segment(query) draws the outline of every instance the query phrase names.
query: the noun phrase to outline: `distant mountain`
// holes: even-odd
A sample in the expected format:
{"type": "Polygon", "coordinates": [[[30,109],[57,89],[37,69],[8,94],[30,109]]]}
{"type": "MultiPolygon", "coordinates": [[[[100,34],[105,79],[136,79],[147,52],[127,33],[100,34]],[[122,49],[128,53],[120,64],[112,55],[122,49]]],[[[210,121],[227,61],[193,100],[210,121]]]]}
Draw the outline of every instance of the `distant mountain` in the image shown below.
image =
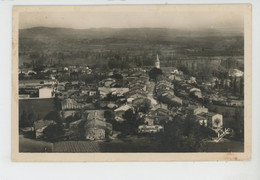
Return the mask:
{"type": "Polygon", "coordinates": [[[152,40],[164,40],[169,41],[173,40],[177,37],[190,37],[221,36],[242,36],[244,32],[235,31],[237,30],[223,29],[213,29],[191,30],[182,30],[162,28],[103,28],[81,29],[58,28],[40,27],[36,27],[28,29],[21,29],[19,32],[19,36],[22,38],[31,38],[40,40],[41,39],[65,39],[63,38],[70,39],[98,39],[113,38],[126,39],[152,40]]]}
{"type": "Polygon", "coordinates": [[[160,28],[103,28],[81,29],[58,28],[40,27],[34,27],[36,28],[24,29],[19,30],[19,64],[26,62],[30,63],[34,60],[42,61],[47,64],[49,62],[78,63],[80,64],[85,63],[89,64],[95,62],[106,64],[110,59],[119,59],[124,58],[134,62],[142,60],[141,64],[148,64],[154,53],[161,51],[165,59],[171,59],[173,55],[178,56],[206,56],[243,55],[243,33],[232,29],[217,29],[187,30],[160,28]]]}

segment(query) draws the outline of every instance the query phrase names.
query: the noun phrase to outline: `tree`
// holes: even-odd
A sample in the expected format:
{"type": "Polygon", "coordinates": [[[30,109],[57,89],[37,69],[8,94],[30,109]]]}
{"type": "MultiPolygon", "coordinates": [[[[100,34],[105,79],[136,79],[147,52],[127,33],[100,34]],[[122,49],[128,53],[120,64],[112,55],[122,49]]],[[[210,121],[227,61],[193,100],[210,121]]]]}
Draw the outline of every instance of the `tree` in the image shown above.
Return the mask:
{"type": "Polygon", "coordinates": [[[28,126],[33,126],[33,124],[36,119],[34,112],[32,112],[28,115],[27,120],[28,126]]]}
{"type": "Polygon", "coordinates": [[[113,126],[113,124],[115,120],[115,115],[113,111],[110,111],[108,110],[104,112],[104,117],[109,124],[110,122],[113,126]]]}
{"type": "Polygon", "coordinates": [[[243,97],[244,97],[244,77],[241,77],[240,81],[240,85],[239,90],[240,88],[240,96],[243,97]]]}
{"type": "Polygon", "coordinates": [[[41,64],[37,65],[32,69],[38,74],[42,71],[43,71],[45,67],[43,66],[45,65],[39,65],[41,64]]]}
{"type": "Polygon", "coordinates": [[[229,118],[231,115],[230,111],[228,110],[226,110],[225,115],[225,117],[229,118]]]}
{"type": "Polygon", "coordinates": [[[158,76],[163,74],[161,69],[155,68],[153,68],[153,69],[149,71],[149,77],[151,80],[155,80],[156,81],[158,76]]]}
{"type": "Polygon", "coordinates": [[[59,123],[57,124],[61,123],[61,119],[60,114],[56,111],[52,111],[48,113],[44,118],[46,120],[53,120],[57,123],[59,123]]]}
{"type": "Polygon", "coordinates": [[[70,116],[66,117],[65,121],[67,122],[65,123],[70,123],[77,120],[74,116],[70,116]]]}
{"type": "Polygon", "coordinates": [[[61,100],[60,99],[56,97],[56,99],[55,97],[53,102],[55,107],[57,111],[61,110],[61,100]]]}
{"type": "Polygon", "coordinates": [[[112,78],[119,79],[123,79],[123,76],[121,74],[117,73],[115,74],[114,74],[110,77],[112,78]]]}
{"type": "Polygon", "coordinates": [[[19,122],[19,127],[26,127],[27,125],[27,115],[26,111],[23,110],[23,111],[20,117],[19,122]]]}
{"type": "Polygon", "coordinates": [[[115,101],[119,98],[117,96],[112,94],[113,93],[108,93],[106,97],[105,96],[104,100],[109,101],[115,101]]]}
{"type": "Polygon", "coordinates": [[[180,66],[179,69],[181,71],[185,74],[189,74],[190,73],[187,67],[185,66],[180,66]]]}
{"type": "Polygon", "coordinates": [[[234,122],[232,123],[232,127],[230,128],[233,128],[236,134],[236,137],[240,139],[243,139],[244,137],[244,121],[243,108],[239,107],[237,108],[236,108],[234,116],[234,122]]]}
{"type": "Polygon", "coordinates": [[[234,93],[238,92],[237,91],[237,79],[235,75],[234,81],[233,84],[234,82],[233,87],[234,93]]]}
{"type": "Polygon", "coordinates": [[[137,113],[136,113],[132,111],[134,110],[130,109],[126,111],[125,112],[122,116],[126,121],[122,122],[121,126],[122,132],[122,133],[127,135],[128,134],[136,134],[138,130],[138,126],[144,123],[143,119],[138,117],[137,113]]]}
{"type": "Polygon", "coordinates": [[[44,135],[48,140],[52,141],[56,140],[61,137],[64,133],[62,126],[58,124],[55,124],[51,125],[45,128],[43,132],[44,135]]]}
{"type": "Polygon", "coordinates": [[[151,101],[149,99],[145,98],[145,99],[136,105],[136,108],[138,112],[147,113],[148,113],[151,107],[151,101]]]}
{"type": "Polygon", "coordinates": [[[36,118],[34,113],[32,112],[28,114],[27,113],[26,111],[23,111],[20,117],[19,122],[19,127],[29,127],[33,126],[33,124],[36,118]]]}
{"type": "Polygon", "coordinates": [[[130,109],[126,111],[125,112],[122,117],[128,121],[130,122],[135,120],[136,117],[132,109],[130,109]]]}
{"type": "Polygon", "coordinates": [[[174,120],[169,122],[164,125],[164,133],[160,134],[157,138],[161,141],[167,150],[173,152],[194,152],[203,151],[204,149],[204,145],[202,141],[202,137],[203,137],[201,132],[203,127],[200,126],[197,122],[194,115],[192,114],[188,114],[184,119],[184,121],[182,117],[175,117],[174,120]]]}
{"type": "Polygon", "coordinates": [[[197,130],[199,125],[200,124],[196,122],[196,116],[191,113],[188,113],[185,119],[184,124],[184,130],[183,134],[186,136],[188,136],[194,132],[194,130],[197,130]]]}

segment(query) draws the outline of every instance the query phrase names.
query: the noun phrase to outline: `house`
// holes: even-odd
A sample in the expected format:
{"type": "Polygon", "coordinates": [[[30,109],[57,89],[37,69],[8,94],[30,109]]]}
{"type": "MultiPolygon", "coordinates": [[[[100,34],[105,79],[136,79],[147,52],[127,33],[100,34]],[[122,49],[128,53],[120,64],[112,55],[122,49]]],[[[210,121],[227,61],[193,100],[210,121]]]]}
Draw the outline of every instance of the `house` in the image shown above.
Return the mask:
{"type": "Polygon", "coordinates": [[[126,105],[124,105],[114,110],[116,112],[124,111],[124,112],[132,108],[130,107],[132,106],[126,105]]]}
{"type": "Polygon", "coordinates": [[[154,105],[155,106],[151,109],[153,110],[157,110],[155,109],[161,108],[167,110],[168,110],[168,106],[165,104],[162,103],[154,105]]]}
{"type": "Polygon", "coordinates": [[[84,109],[95,109],[95,105],[92,103],[84,103],[83,105],[84,109]]]}
{"type": "Polygon", "coordinates": [[[30,95],[28,94],[19,94],[19,99],[26,99],[30,98],[30,95]]]}
{"type": "Polygon", "coordinates": [[[84,122],[84,119],[82,119],[69,123],[69,127],[72,128],[78,128],[78,127],[83,120],[84,122]]]}
{"type": "Polygon", "coordinates": [[[201,115],[196,115],[196,118],[198,119],[196,119],[199,123],[201,126],[207,127],[208,126],[208,122],[207,117],[203,114],[199,114],[201,115]]]}
{"type": "Polygon", "coordinates": [[[135,98],[131,97],[129,98],[127,98],[127,103],[132,103],[135,98]]]}
{"type": "Polygon", "coordinates": [[[84,117],[88,118],[86,119],[89,120],[94,120],[94,119],[96,120],[105,121],[104,114],[105,110],[88,110],[84,111],[84,117]]]}
{"type": "Polygon", "coordinates": [[[95,96],[97,93],[97,91],[93,90],[91,90],[88,92],[89,96],[95,96]]]}
{"type": "Polygon", "coordinates": [[[139,98],[135,98],[132,102],[132,105],[135,106],[136,106],[143,103],[145,99],[146,98],[141,97],[137,97],[139,98]]]}
{"type": "Polygon", "coordinates": [[[170,121],[172,120],[172,116],[170,115],[170,111],[167,109],[159,108],[151,112],[151,115],[154,117],[156,125],[157,124],[159,124],[170,121]]]}
{"type": "Polygon", "coordinates": [[[174,89],[174,85],[170,82],[164,80],[159,82],[158,82],[156,86],[156,90],[158,91],[159,90],[167,90],[174,89]]]}
{"type": "Polygon", "coordinates": [[[115,120],[118,122],[122,122],[126,120],[120,116],[115,116],[115,120]]]}
{"type": "Polygon", "coordinates": [[[101,98],[105,98],[109,93],[113,94],[111,95],[122,96],[129,91],[129,88],[111,88],[103,87],[99,87],[98,90],[101,98]]]}
{"type": "Polygon", "coordinates": [[[107,104],[107,107],[110,109],[117,108],[118,106],[118,105],[112,102],[111,102],[107,104]]]}
{"type": "Polygon", "coordinates": [[[150,125],[148,126],[154,125],[154,118],[151,116],[146,116],[144,121],[145,125],[150,125]]]}
{"type": "Polygon", "coordinates": [[[164,127],[161,125],[139,125],[138,128],[138,133],[155,133],[162,132],[164,131],[164,127]]]}
{"type": "Polygon", "coordinates": [[[88,140],[103,140],[108,136],[112,134],[112,126],[111,124],[104,121],[104,112],[102,111],[97,111],[93,110],[95,111],[89,111],[88,113],[87,120],[84,126],[86,131],[85,134],[85,138],[88,140]]]}
{"type": "Polygon", "coordinates": [[[192,106],[188,106],[186,109],[187,111],[185,112],[190,113],[191,113],[195,115],[197,115],[203,113],[208,113],[208,108],[207,108],[203,106],[190,105],[192,106]]]}
{"type": "Polygon", "coordinates": [[[83,107],[83,105],[79,103],[78,103],[73,99],[69,98],[64,100],[61,102],[62,111],[63,110],[69,110],[82,109],[83,107]]]}
{"type": "Polygon", "coordinates": [[[99,87],[98,90],[101,97],[103,98],[106,97],[110,92],[112,95],[121,96],[122,96],[129,91],[129,88],[111,88],[103,87],[99,87]]]}
{"type": "Polygon", "coordinates": [[[111,85],[112,84],[116,82],[116,80],[111,78],[108,78],[103,81],[105,87],[110,87],[111,85]]]}
{"type": "Polygon", "coordinates": [[[35,132],[36,139],[42,138],[44,135],[44,133],[43,133],[46,128],[51,125],[56,124],[56,122],[52,120],[37,120],[39,121],[35,121],[33,124],[33,125],[35,132]]]}
{"type": "Polygon", "coordinates": [[[190,77],[190,80],[189,78],[188,83],[196,83],[196,78],[194,77],[190,77]]]}
{"type": "Polygon", "coordinates": [[[96,128],[92,127],[94,128],[87,127],[86,134],[85,133],[85,138],[88,140],[93,140],[91,141],[96,140],[104,140],[106,138],[106,134],[105,129],[101,128],[96,128]]]}
{"type": "Polygon", "coordinates": [[[59,91],[65,91],[65,86],[62,84],[58,84],[57,89],[59,91]]]}
{"type": "Polygon", "coordinates": [[[200,89],[196,88],[191,88],[189,91],[191,95],[198,98],[202,98],[202,94],[200,89]]]}
{"type": "Polygon", "coordinates": [[[244,74],[244,72],[237,69],[232,69],[230,70],[229,70],[228,74],[230,75],[228,76],[237,77],[242,77],[244,74]]]}
{"type": "Polygon", "coordinates": [[[145,96],[147,94],[145,92],[139,89],[135,89],[133,90],[130,88],[129,92],[125,93],[125,96],[129,97],[135,94],[137,94],[145,96]]]}
{"type": "Polygon", "coordinates": [[[127,110],[132,109],[132,107],[128,105],[124,105],[114,110],[116,118],[114,119],[119,120],[124,119],[123,116],[123,115],[127,110]]]}
{"type": "Polygon", "coordinates": [[[222,115],[217,113],[210,112],[207,114],[208,124],[207,122],[208,126],[209,127],[213,129],[213,130],[217,131],[223,128],[223,117],[222,115]]]}
{"type": "Polygon", "coordinates": [[[232,100],[234,99],[230,100],[230,105],[235,106],[244,106],[244,100],[232,100]]]}
{"type": "Polygon", "coordinates": [[[144,84],[138,83],[136,84],[135,84],[131,87],[129,86],[132,92],[133,91],[137,90],[146,91],[146,85],[144,84]]]}
{"type": "Polygon", "coordinates": [[[99,94],[101,98],[105,98],[110,92],[109,88],[105,87],[98,87],[99,94]]]}
{"type": "Polygon", "coordinates": [[[183,103],[181,98],[180,98],[176,96],[173,97],[169,99],[174,103],[182,104],[183,103]]]}
{"type": "Polygon", "coordinates": [[[147,98],[147,96],[141,93],[137,92],[136,93],[131,95],[131,96],[128,97],[136,99],[139,98],[147,98]]]}
{"type": "Polygon", "coordinates": [[[39,89],[39,98],[52,98],[53,96],[53,88],[47,87],[43,87],[39,89]]]}

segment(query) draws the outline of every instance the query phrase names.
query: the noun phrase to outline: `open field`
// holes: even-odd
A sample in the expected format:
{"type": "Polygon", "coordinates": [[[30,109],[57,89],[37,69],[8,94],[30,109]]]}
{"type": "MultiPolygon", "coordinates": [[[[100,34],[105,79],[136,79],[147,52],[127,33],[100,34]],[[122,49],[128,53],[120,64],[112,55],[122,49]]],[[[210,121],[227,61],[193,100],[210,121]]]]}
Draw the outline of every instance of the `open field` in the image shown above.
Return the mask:
{"type": "Polygon", "coordinates": [[[54,152],[99,152],[100,150],[99,146],[99,142],[95,141],[64,141],[60,142],[54,143],[54,152]]]}
{"type": "Polygon", "coordinates": [[[229,106],[219,105],[210,104],[209,106],[208,104],[208,108],[211,112],[212,111],[219,113],[224,114],[227,112],[230,113],[230,116],[234,116],[235,115],[236,107],[229,106]]]}
{"type": "Polygon", "coordinates": [[[26,138],[25,139],[23,135],[19,135],[19,152],[52,152],[53,148],[53,144],[48,142],[37,140],[26,138]]]}
{"type": "Polygon", "coordinates": [[[135,138],[133,139],[132,137],[123,140],[119,139],[115,139],[107,142],[105,141],[66,141],[54,143],[54,147],[53,151],[56,152],[158,152],[162,151],[162,148],[160,148],[159,143],[157,143],[153,141],[148,138],[135,138]]]}
{"type": "Polygon", "coordinates": [[[235,141],[226,139],[223,139],[222,142],[214,143],[216,142],[208,142],[207,145],[207,152],[243,152],[244,150],[244,143],[239,141],[235,141]]]}
{"type": "MultiPolygon", "coordinates": [[[[45,152],[45,147],[47,152],[64,153],[82,153],[87,152],[85,153],[96,152],[170,152],[157,141],[152,140],[152,138],[144,137],[141,138],[133,137],[122,140],[123,139],[117,139],[106,142],[104,141],[64,141],[53,143],[46,142],[42,141],[25,138],[20,134],[19,148],[20,152],[45,152]]],[[[244,152],[244,145],[242,142],[224,139],[220,143],[210,142],[206,143],[207,148],[206,152],[244,152]]]]}

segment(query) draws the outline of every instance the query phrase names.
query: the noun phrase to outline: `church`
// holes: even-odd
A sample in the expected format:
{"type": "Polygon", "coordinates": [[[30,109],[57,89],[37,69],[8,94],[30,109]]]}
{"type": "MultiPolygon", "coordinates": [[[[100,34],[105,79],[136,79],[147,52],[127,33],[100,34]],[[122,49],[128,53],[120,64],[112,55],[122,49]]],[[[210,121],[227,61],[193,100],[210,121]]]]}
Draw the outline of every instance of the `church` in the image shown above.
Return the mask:
{"type": "Polygon", "coordinates": [[[157,57],[155,63],[155,67],[158,69],[160,69],[160,61],[157,53],[157,57]]]}
{"type": "Polygon", "coordinates": [[[156,81],[158,76],[161,75],[162,75],[162,70],[160,68],[160,62],[158,54],[157,53],[156,61],[155,59],[153,70],[152,68],[149,72],[149,76],[150,80],[152,80],[156,81]]]}

